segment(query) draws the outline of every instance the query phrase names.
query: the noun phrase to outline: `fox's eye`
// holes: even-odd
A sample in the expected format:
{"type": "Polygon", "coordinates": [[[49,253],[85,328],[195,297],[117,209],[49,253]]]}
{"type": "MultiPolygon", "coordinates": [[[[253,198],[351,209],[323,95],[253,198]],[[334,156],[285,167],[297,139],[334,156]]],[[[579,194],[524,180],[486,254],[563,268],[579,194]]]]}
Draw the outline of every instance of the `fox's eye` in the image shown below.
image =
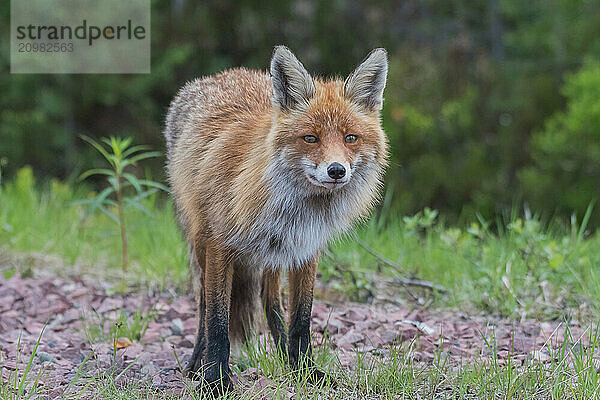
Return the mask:
{"type": "Polygon", "coordinates": [[[312,135],[306,135],[302,137],[305,142],[308,143],[317,143],[319,140],[316,136],[312,135]]]}
{"type": "Polygon", "coordinates": [[[347,143],[354,143],[358,140],[358,136],[350,134],[345,136],[344,141],[347,143]]]}

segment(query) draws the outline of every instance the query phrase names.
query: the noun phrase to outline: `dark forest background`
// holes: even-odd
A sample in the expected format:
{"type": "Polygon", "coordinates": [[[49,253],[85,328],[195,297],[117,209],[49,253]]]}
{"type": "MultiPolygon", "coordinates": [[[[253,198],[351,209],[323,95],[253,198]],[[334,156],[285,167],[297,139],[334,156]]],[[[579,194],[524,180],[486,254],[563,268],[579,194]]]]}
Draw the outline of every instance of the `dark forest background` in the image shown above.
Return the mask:
{"type": "MultiPolygon", "coordinates": [[[[412,213],[426,206],[440,210],[451,221],[479,213],[487,219],[523,204],[548,217],[581,215],[600,192],[600,1],[587,0],[482,0],[332,1],[298,0],[288,1],[152,0],[152,74],[141,75],[9,75],[9,29],[0,30],[5,44],[0,50],[0,160],[3,178],[11,178],[20,167],[30,164],[38,178],[57,177],[74,183],[81,172],[102,162],[79,136],[133,136],[135,141],[163,150],[162,123],[171,98],[185,81],[235,66],[266,69],[275,44],[287,44],[313,73],[346,76],[372,48],[382,46],[389,51],[390,67],[383,120],[392,145],[392,160],[386,180],[389,206],[401,213],[412,213]]],[[[164,179],[162,158],[142,172],[158,180],[164,179]]],[[[10,24],[9,1],[0,4],[0,20],[6,28],[10,24]]],[[[600,207],[595,208],[593,222],[600,223],[600,207]]]]}

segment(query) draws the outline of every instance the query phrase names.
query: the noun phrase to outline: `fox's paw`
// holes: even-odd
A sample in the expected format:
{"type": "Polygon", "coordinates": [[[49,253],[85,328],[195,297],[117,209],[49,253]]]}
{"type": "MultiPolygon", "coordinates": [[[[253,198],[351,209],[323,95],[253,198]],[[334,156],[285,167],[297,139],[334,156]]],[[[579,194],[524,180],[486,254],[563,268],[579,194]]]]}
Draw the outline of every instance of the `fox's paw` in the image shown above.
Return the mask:
{"type": "Polygon", "coordinates": [[[335,384],[335,382],[327,375],[313,365],[309,367],[304,367],[296,370],[300,377],[304,378],[309,382],[315,385],[319,385],[328,382],[331,384],[335,384]]]}
{"type": "Polygon", "coordinates": [[[226,393],[230,393],[234,390],[234,386],[229,378],[225,379],[221,379],[217,381],[212,382],[208,382],[204,380],[195,388],[200,393],[205,394],[209,394],[215,399],[225,395],[226,393]]]}
{"type": "Polygon", "coordinates": [[[196,388],[198,392],[206,394],[210,393],[214,398],[218,398],[234,390],[234,386],[231,380],[229,372],[221,376],[220,371],[216,371],[213,369],[209,369],[204,372],[203,378],[201,382],[196,388]]]}
{"type": "Polygon", "coordinates": [[[293,363],[291,364],[294,371],[297,373],[300,378],[305,379],[309,382],[313,384],[321,384],[327,382],[331,384],[335,384],[335,382],[327,375],[316,367],[312,361],[312,360],[304,358],[302,361],[293,363]]]}

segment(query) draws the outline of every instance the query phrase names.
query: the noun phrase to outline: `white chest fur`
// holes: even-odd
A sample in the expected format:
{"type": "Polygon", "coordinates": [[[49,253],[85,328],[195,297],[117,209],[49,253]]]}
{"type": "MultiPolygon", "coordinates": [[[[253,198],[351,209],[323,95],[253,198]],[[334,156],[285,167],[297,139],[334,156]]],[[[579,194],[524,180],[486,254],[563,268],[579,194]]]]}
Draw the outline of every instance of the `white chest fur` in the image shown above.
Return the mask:
{"type": "Polygon", "coordinates": [[[324,247],[329,239],[338,235],[350,227],[352,223],[352,217],[344,200],[345,196],[342,192],[337,192],[307,195],[301,189],[291,183],[287,185],[279,185],[276,190],[272,190],[271,195],[245,235],[235,235],[230,239],[230,243],[240,254],[241,258],[254,265],[262,267],[279,268],[287,268],[301,265],[315,256],[317,252],[324,247]]]}

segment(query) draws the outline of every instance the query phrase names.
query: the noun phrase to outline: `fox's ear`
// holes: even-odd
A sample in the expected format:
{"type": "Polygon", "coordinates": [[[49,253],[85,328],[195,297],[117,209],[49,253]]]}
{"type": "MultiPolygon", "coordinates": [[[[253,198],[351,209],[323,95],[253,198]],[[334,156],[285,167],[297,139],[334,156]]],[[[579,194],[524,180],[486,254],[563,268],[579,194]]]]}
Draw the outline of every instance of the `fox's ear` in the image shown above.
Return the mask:
{"type": "Polygon", "coordinates": [[[301,63],[287,47],[283,46],[276,46],[273,53],[270,66],[270,71],[272,82],[272,102],[284,110],[289,110],[300,104],[306,104],[315,93],[315,86],[312,78],[301,63]]]}
{"type": "Polygon", "coordinates": [[[370,52],[363,62],[349,75],[344,84],[344,94],[352,101],[365,107],[370,110],[381,110],[383,103],[383,92],[386,84],[388,65],[386,49],[378,48],[370,52]]]}

